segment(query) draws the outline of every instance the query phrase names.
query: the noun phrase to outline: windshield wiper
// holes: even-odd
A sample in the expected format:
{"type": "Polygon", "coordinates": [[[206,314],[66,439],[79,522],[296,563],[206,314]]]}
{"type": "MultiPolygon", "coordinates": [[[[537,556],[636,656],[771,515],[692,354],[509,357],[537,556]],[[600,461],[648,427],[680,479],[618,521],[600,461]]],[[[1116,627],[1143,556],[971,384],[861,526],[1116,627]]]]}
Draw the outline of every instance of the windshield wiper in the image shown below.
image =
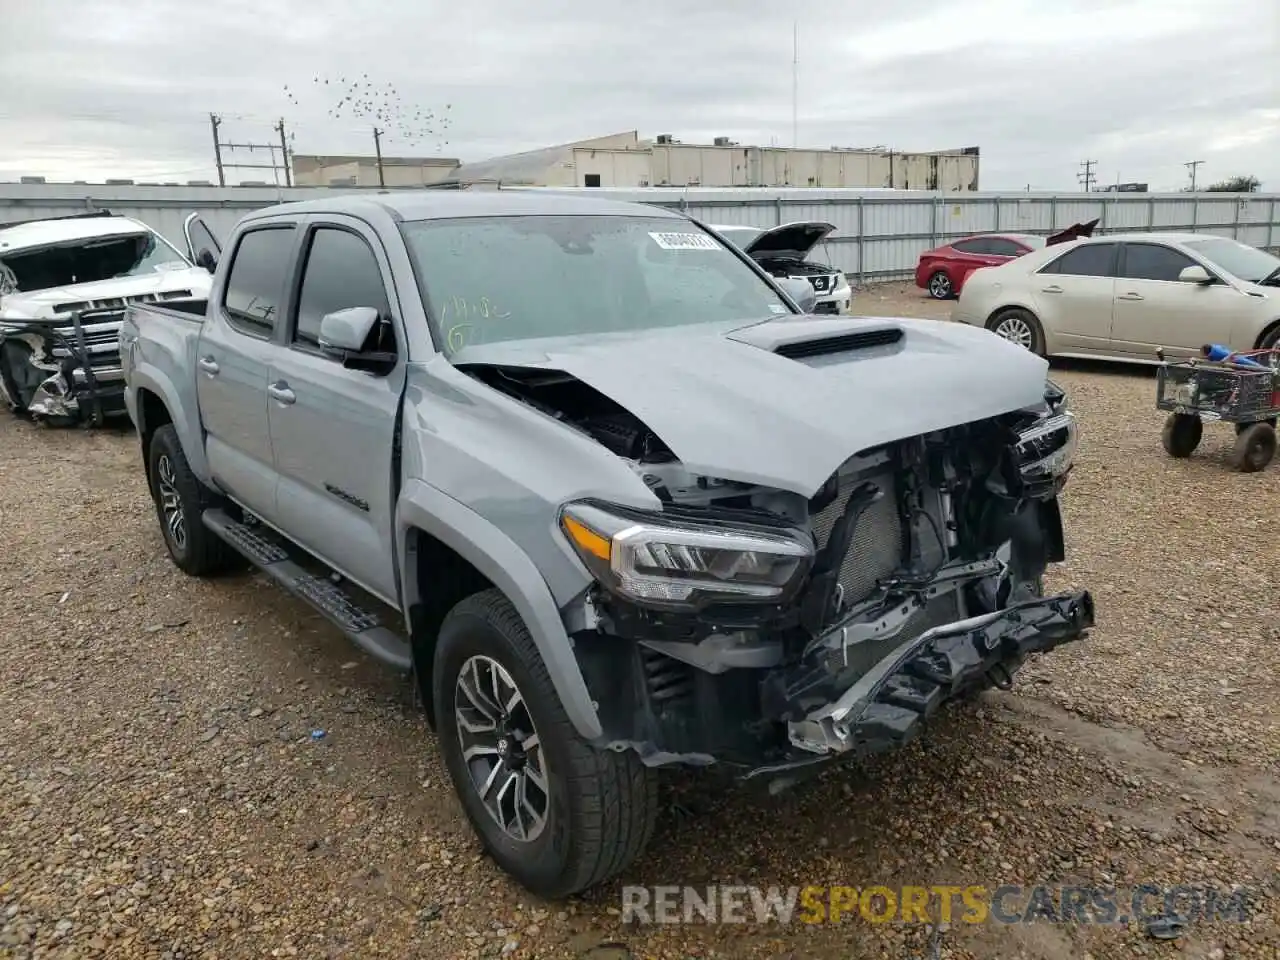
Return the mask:
{"type": "Polygon", "coordinates": [[[1278,266],[1256,283],[1264,286],[1272,283],[1272,281],[1280,280],[1280,266],[1278,266]]]}

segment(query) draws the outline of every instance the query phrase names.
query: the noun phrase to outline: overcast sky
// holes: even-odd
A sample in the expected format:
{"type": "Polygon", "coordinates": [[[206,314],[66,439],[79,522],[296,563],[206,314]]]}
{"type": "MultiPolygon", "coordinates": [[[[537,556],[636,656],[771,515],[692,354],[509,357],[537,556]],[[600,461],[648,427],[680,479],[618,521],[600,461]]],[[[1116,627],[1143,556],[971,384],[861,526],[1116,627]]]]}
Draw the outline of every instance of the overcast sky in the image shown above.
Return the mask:
{"type": "MultiPolygon", "coordinates": [[[[980,145],[983,189],[1076,189],[1080,161],[1095,160],[1098,181],[1139,180],[1169,190],[1186,184],[1185,161],[1202,160],[1200,183],[1248,172],[1280,190],[1280,1],[1268,0],[870,0],[785,4],[772,0],[554,0],[457,3],[431,0],[2,0],[5,48],[0,61],[0,180],[36,173],[57,180],[119,178],[175,180],[214,178],[209,111],[222,114],[225,140],[267,142],[280,116],[300,153],[372,153],[369,122],[347,106],[331,118],[347,79],[397,91],[385,155],[434,153],[471,160],[635,128],[643,138],[668,132],[689,143],[725,134],[745,144],[792,144],[792,12],[800,9],[798,137],[802,146],[878,146],[912,151],[980,145]],[[431,111],[451,120],[433,136],[417,115],[431,111]]],[[[270,179],[270,171],[232,171],[228,179],[270,179]]],[[[266,154],[235,152],[244,162],[263,162],[266,154]]]]}

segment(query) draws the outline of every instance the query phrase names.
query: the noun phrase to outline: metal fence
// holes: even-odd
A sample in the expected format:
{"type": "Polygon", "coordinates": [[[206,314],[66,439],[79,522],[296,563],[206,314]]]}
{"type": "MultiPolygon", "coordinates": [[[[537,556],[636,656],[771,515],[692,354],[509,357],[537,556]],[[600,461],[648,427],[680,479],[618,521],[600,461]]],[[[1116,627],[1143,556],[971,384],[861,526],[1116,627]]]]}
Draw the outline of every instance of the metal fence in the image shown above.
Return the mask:
{"type": "MultiPolygon", "coordinates": [[[[1228,236],[1257,247],[1273,249],[1280,245],[1280,212],[1275,194],[995,193],[945,194],[911,191],[804,188],[654,188],[622,189],[558,188],[556,192],[578,192],[681,209],[706,223],[769,226],[796,220],[822,220],[837,227],[825,244],[829,261],[861,283],[911,276],[920,253],[943,242],[978,232],[1002,231],[1044,234],[1098,217],[1098,234],[1131,231],[1190,231],[1228,236]]],[[[0,184],[0,222],[60,215],[102,208],[140,219],[180,245],[182,219],[196,210],[224,237],[245,212],[283,201],[315,198],[331,191],[327,188],[219,187],[165,187],[140,185],[0,184]]],[[[377,191],[342,188],[344,193],[377,191]]]]}

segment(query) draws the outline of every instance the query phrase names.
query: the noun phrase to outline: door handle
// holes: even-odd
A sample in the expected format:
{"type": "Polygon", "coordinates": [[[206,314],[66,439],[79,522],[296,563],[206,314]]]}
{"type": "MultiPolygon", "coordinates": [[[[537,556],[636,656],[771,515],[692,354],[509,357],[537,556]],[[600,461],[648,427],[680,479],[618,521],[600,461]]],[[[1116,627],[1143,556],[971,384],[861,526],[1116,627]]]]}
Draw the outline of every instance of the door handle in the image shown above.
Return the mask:
{"type": "Polygon", "coordinates": [[[267,391],[269,395],[278,402],[288,405],[293,404],[296,400],[296,395],[288,386],[286,382],[280,381],[268,386],[267,391]]]}
{"type": "Polygon", "coordinates": [[[1059,294],[1063,292],[1063,289],[1059,286],[1055,285],[1051,285],[1046,287],[1042,288],[1042,292],[1046,293],[1059,294]]]}
{"type": "Polygon", "coordinates": [[[211,376],[218,374],[220,369],[219,365],[212,356],[200,357],[197,362],[200,369],[207,374],[211,376]]]}
{"type": "Polygon", "coordinates": [[[1132,292],[1117,296],[1118,300],[1133,301],[1140,301],[1146,299],[1139,294],[1132,292]]]}

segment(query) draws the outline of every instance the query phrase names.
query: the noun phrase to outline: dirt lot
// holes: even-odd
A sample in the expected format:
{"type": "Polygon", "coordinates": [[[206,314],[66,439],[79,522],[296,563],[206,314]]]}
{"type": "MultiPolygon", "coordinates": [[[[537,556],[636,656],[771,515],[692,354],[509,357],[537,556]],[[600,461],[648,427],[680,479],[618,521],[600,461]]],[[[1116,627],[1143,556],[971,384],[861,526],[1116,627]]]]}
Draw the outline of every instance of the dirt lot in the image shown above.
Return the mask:
{"type": "MultiPolygon", "coordinates": [[[[647,855],[622,880],[571,904],[543,904],[521,892],[481,856],[454,800],[434,743],[403,685],[366,661],[305,607],[249,574],[207,583],[185,578],[166,559],[130,432],[49,431],[0,415],[0,620],[7,654],[0,663],[0,957],[385,957],[946,958],[1275,957],[1280,954],[1280,558],[1274,542],[1280,467],[1249,477],[1224,468],[1229,431],[1211,428],[1197,457],[1178,463],[1163,456],[1149,371],[1072,366],[1055,370],[1082,422],[1083,450],[1065,496],[1069,558],[1051,586],[1092,588],[1101,623],[1090,639],[1028,664],[1014,690],[948,711],[911,750],[861,768],[833,768],[820,780],[774,798],[674,778],[672,809],[647,855]],[[889,924],[622,927],[618,913],[621,884],[840,884],[1245,884],[1257,894],[1251,923],[1193,925],[1174,942],[1153,940],[1143,926],[953,924],[940,930],[889,924]]],[[[882,288],[859,295],[861,313],[946,315],[911,288],[882,288]]]]}

